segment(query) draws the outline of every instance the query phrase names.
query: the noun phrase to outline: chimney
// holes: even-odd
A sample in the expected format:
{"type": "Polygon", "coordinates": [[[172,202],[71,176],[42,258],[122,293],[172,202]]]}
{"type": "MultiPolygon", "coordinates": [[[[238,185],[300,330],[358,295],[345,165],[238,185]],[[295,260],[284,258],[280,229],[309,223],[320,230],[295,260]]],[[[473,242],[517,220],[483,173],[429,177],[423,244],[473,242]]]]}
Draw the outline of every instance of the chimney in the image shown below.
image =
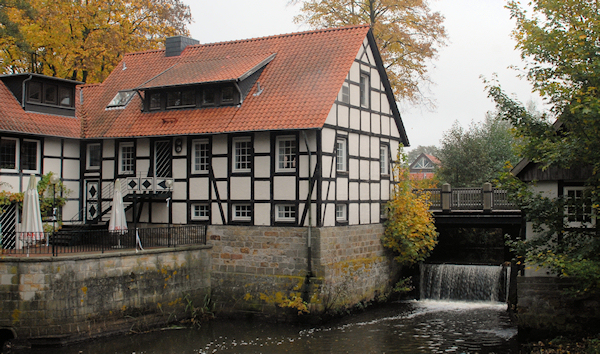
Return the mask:
{"type": "Polygon", "coordinates": [[[165,41],[165,46],[166,50],[165,55],[167,57],[175,56],[179,56],[187,46],[191,45],[195,45],[199,44],[199,41],[194,39],[182,36],[175,36],[171,37],[167,37],[165,41]]]}

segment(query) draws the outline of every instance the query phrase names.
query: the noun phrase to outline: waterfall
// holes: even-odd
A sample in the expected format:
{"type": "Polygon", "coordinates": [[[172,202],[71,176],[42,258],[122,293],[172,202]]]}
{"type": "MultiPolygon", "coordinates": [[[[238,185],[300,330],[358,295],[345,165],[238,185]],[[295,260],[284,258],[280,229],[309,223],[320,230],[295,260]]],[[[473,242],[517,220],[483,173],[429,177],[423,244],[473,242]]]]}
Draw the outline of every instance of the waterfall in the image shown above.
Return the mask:
{"type": "Polygon", "coordinates": [[[490,301],[494,302],[506,300],[509,276],[502,266],[466,265],[438,264],[422,264],[420,268],[420,299],[443,300],[478,301],[490,301]]]}

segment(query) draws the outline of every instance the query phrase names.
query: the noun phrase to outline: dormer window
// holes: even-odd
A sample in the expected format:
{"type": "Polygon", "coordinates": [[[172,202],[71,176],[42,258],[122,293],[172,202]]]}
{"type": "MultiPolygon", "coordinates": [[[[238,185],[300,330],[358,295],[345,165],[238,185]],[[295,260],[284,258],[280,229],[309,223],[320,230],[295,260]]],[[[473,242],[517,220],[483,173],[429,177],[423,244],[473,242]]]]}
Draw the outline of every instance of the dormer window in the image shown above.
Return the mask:
{"type": "Polygon", "coordinates": [[[222,102],[225,103],[229,103],[233,102],[234,98],[234,94],[233,87],[226,87],[222,89],[222,102]]]}
{"type": "Polygon", "coordinates": [[[49,84],[45,84],[44,87],[44,103],[56,105],[57,103],[57,86],[55,85],[49,84]]]}
{"type": "Polygon", "coordinates": [[[191,107],[195,106],[195,90],[184,90],[182,91],[172,91],[167,93],[167,107],[168,109],[172,108],[191,107]]]}
{"type": "Polygon", "coordinates": [[[111,101],[107,107],[108,108],[112,108],[125,107],[129,102],[133,96],[134,95],[134,91],[119,91],[111,101]]]}
{"type": "Polygon", "coordinates": [[[54,106],[67,107],[67,108],[74,107],[74,87],[60,84],[36,81],[31,81],[27,83],[27,103],[41,104],[54,106]]]}
{"type": "Polygon", "coordinates": [[[206,88],[203,92],[203,104],[206,105],[211,105],[215,104],[215,90],[212,88],[206,88]]]}
{"type": "Polygon", "coordinates": [[[150,93],[150,98],[149,109],[152,110],[157,110],[161,108],[161,94],[159,93],[152,93],[151,95],[150,93]]]}
{"type": "Polygon", "coordinates": [[[28,101],[31,102],[35,102],[39,103],[41,102],[42,92],[42,83],[38,82],[30,82],[28,86],[29,92],[28,97],[28,101]]]}
{"type": "Polygon", "coordinates": [[[73,90],[63,87],[59,87],[59,103],[61,106],[68,107],[72,107],[73,105],[73,90]]]}

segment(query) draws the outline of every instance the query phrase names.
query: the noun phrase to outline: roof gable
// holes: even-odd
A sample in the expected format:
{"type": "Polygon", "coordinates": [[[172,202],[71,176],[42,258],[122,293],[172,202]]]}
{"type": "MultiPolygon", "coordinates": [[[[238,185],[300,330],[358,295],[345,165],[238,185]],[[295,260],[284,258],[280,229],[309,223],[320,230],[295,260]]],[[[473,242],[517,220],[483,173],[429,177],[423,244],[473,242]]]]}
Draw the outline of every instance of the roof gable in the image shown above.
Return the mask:
{"type": "MultiPolygon", "coordinates": [[[[85,137],[120,137],[170,135],[293,129],[319,129],[323,126],[340,89],[366,37],[370,33],[369,26],[347,27],[220,43],[189,46],[179,56],[165,57],[164,51],[150,51],[126,55],[103,84],[83,87],[84,104],[80,113],[86,117],[85,137]],[[257,84],[252,87],[240,106],[193,109],[175,109],[157,112],[142,112],[142,98],[137,94],[123,110],[105,110],[108,104],[118,91],[134,88],[169,87],[187,84],[237,80],[242,79],[262,69],[259,80],[261,91],[257,96],[257,84]]],[[[408,143],[397,107],[392,99],[390,103],[404,142],[408,143]]],[[[378,67],[388,87],[389,83],[381,62],[378,67]]],[[[393,96],[392,89],[388,89],[388,98],[393,96]]]]}

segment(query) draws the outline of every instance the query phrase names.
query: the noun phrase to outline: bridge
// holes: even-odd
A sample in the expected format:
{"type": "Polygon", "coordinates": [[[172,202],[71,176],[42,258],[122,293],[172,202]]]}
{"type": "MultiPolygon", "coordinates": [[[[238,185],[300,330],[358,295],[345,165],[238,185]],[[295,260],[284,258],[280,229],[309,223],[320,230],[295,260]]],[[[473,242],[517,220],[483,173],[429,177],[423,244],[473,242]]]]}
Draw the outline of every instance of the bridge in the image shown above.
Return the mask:
{"type": "Polygon", "coordinates": [[[440,234],[438,245],[432,257],[443,262],[457,260],[471,262],[502,262],[510,259],[509,250],[504,245],[504,236],[508,234],[512,238],[516,238],[524,232],[524,220],[518,207],[510,202],[506,190],[494,189],[490,183],[486,183],[480,188],[452,188],[450,184],[444,184],[441,188],[417,190],[417,194],[426,194],[435,220],[436,228],[440,234]]]}

